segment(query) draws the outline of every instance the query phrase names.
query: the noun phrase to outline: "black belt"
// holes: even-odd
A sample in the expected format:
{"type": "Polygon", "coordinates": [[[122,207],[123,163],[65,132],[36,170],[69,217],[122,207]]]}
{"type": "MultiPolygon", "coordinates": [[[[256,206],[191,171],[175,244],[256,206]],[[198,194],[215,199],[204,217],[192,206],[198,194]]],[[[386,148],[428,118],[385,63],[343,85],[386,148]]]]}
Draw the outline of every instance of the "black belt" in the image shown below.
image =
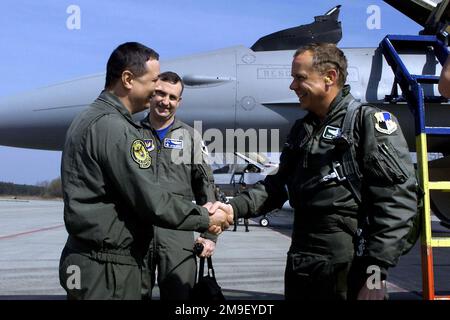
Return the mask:
{"type": "Polygon", "coordinates": [[[310,214],[298,214],[296,218],[296,224],[300,230],[315,232],[332,232],[343,231],[348,233],[353,236],[356,235],[357,227],[357,218],[355,217],[345,216],[337,214],[322,214],[318,215],[310,214]]]}

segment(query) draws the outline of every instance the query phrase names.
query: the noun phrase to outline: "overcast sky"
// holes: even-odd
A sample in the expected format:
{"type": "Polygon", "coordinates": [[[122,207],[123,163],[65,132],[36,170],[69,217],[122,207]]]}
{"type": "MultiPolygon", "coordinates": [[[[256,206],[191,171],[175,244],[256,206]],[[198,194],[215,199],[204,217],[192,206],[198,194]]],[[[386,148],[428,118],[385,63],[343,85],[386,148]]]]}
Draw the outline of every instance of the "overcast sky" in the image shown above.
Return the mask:
{"type": "MultiPolygon", "coordinates": [[[[343,26],[343,38],[339,45],[343,47],[376,47],[386,34],[417,34],[421,27],[381,1],[353,0],[328,1],[284,0],[229,0],[225,1],[207,0],[166,0],[162,1],[148,0],[135,1],[113,0],[80,1],[46,0],[34,1],[2,0],[2,18],[0,22],[0,37],[3,46],[0,51],[1,71],[0,96],[6,96],[39,87],[90,74],[104,72],[106,62],[112,50],[119,44],[126,41],[139,41],[157,50],[161,56],[160,60],[237,45],[251,46],[260,37],[276,31],[312,22],[314,16],[322,14],[338,4],[342,5],[340,18],[343,26]],[[75,17],[79,9],[80,15],[75,17]]],[[[13,148],[0,146],[0,181],[30,184],[59,177],[60,152],[13,148]]]]}

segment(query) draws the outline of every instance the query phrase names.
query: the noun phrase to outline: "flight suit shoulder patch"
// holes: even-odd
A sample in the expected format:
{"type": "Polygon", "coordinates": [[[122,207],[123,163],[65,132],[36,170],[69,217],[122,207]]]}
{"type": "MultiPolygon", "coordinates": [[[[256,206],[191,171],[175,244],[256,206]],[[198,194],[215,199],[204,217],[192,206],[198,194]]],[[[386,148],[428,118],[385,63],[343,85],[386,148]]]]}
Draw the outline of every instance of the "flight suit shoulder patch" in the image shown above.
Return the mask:
{"type": "Polygon", "coordinates": [[[137,140],[134,140],[131,146],[131,155],[133,160],[138,164],[141,169],[146,169],[150,167],[151,165],[152,160],[148,150],[147,150],[145,142],[139,139],[135,139],[137,140]]]}
{"type": "Polygon", "coordinates": [[[149,152],[153,151],[155,149],[155,145],[153,139],[145,139],[144,141],[146,148],[148,151],[149,152]]]}
{"type": "Polygon", "coordinates": [[[391,113],[384,111],[380,112],[378,112],[374,113],[374,124],[375,128],[378,132],[386,135],[390,135],[397,131],[398,127],[398,125],[396,121],[391,114],[391,113]]]}

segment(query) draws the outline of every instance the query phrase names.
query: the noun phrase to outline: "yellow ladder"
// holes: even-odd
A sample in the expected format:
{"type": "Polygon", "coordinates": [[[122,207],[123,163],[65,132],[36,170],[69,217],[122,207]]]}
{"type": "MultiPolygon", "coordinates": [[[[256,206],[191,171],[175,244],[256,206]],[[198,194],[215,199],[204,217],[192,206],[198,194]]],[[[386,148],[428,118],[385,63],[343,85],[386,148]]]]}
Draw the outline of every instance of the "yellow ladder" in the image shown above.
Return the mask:
{"type": "Polygon", "coordinates": [[[438,295],[435,294],[434,277],[433,247],[450,247],[450,237],[432,237],[431,220],[431,213],[430,190],[443,190],[450,191],[450,181],[442,181],[436,182],[429,181],[427,142],[427,133],[422,133],[416,137],[417,164],[418,166],[420,184],[424,193],[423,198],[424,203],[423,208],[423,219],[421,237],[422,276],[423,292],[423,298],[427,300],[450,300],[450,296],[438,295]]]}
{"type": "MultiPolygon", "coordinates": [[[[439,77],[432,75],[418,75],[410,74],[396,50],[396,46],[402,50],[421,49],[424,53],[429,51],[431,47],[436,57],[443,66],[449,54],[449,52],[446,44],[435,36],[425,36],[425,35],[413,36],[387,35],[380,44],[380,47],[384,56],[394,72],[396,81],[400,86],[402,90],[402,94],[406,99],[415,119],[416,145],[418,172],[419,170],[419,183],[424,193],[423,206],[423,218],[421,238],[422,276],[423,298],[427,300],[450,300],[450,296],[439,296],[435,295],[434,276],[433,247],[450,247],[450,238],[436,237],[432,237],[431,226],[431,213],[430,190],[445,190],[450,191],[450,181],[429,182],[427,135],[446,135],[450,137],[450,127],[428,127],[425,123],[425,100],[422,83],[433,84],[438,83],[439,77]]],[[[437,98],[443,99],[440,97],[427,97],[427,99],[437,98]]]]}

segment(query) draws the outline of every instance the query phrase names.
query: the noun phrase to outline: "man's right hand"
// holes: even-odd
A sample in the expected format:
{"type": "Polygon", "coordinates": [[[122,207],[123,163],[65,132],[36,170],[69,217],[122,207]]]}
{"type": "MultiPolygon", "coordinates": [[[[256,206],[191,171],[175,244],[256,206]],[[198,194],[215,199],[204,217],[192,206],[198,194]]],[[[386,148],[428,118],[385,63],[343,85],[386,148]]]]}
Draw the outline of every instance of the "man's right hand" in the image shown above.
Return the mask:
{"type": "Polygon", "coordinates": [[[214,202],[216,203],[210,204],[206,204],[209,206],[207,207],[210,213],[211,214],[220,209],[220,210],[224,211],[227,215],[227,220],[229,224],[233,224],[234,218],[234,212],[233,208],[230,204],[226,204],[219,201],[214,202]]]}
{"type": "Polygon", "coordinates": [[[218,209],[212,214],[210,214],[210,228],[214,226],[215,227],[220,227],[221,230],[216,234],[218,234],[222,233],[221,232],[229,227],[229,223],[227,219],[228,216],[226,212],[220,209],[218,209]]]}
{"type": "Polygon", "coordinates": [[[229,227],[229,225],[233,223],[233,210],[231,206],[224,204],[220,202],[213,203],[215,204],[208,203],[203,206],[207,208],[210,214],[210,222],[208,232],[215,234],[220,234],[221,232],[229,227]]]}

